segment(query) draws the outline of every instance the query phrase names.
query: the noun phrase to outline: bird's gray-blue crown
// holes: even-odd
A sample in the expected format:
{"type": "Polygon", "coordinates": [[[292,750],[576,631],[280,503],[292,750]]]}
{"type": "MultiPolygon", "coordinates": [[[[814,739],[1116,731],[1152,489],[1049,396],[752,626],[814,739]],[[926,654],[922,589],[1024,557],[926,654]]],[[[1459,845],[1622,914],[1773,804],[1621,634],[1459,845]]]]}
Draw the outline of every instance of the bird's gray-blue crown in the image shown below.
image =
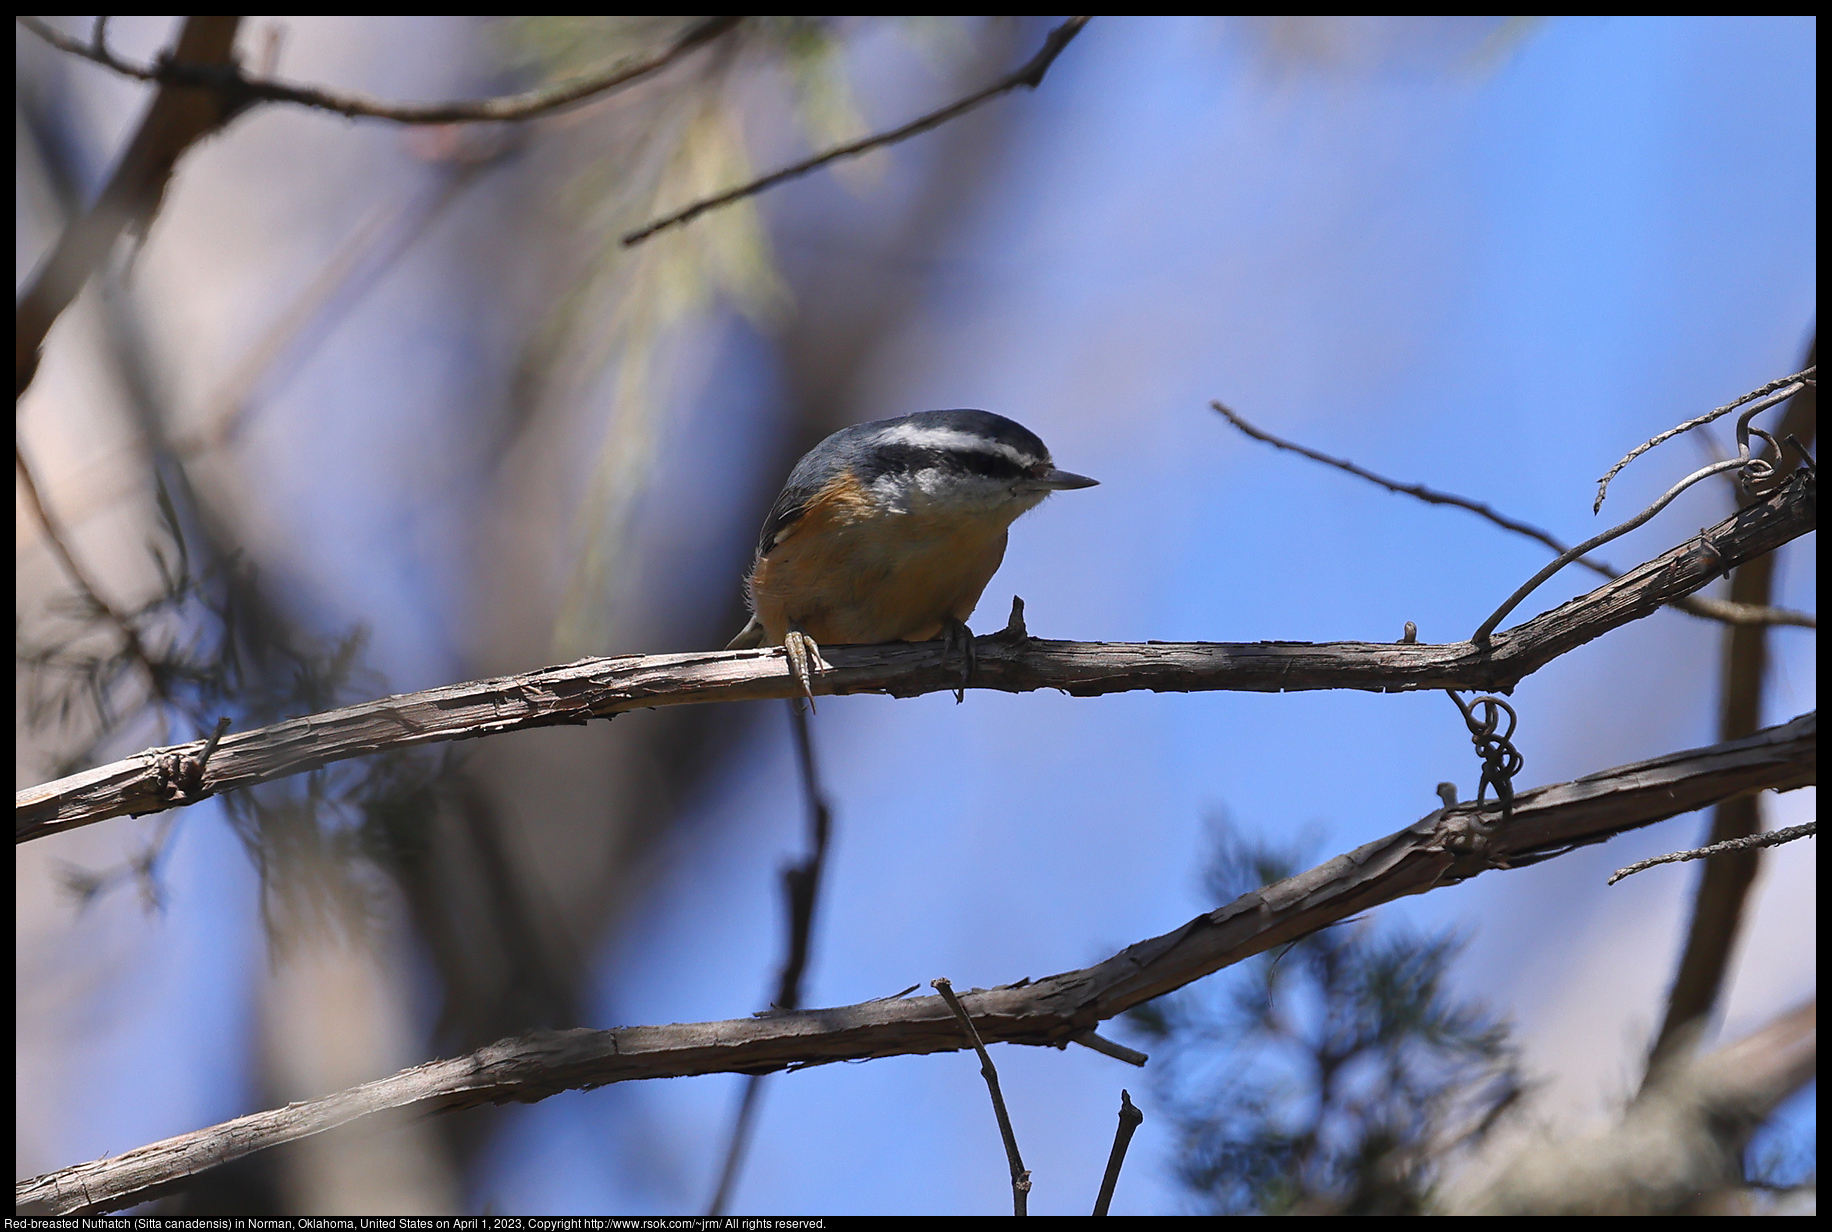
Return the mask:
{"type": "Polygon", "coordinates": [[[958,517],[990,517],[1008,523],[1055,491],[1094,486],[1098,481],[1055,468],[1048,449],[1034,433],[1008,418],[976,409],[921,412],[841,429],[822,441],[795,465],[762,530],[758,554],[768,553],[786,528],[801,518],[811,504],[839,478],[870,493],[870,507],[885,515],[917,514],[958,517]]]}
{"type": "Polygon", "coordinates": [[[1050,468],[1052,456],[1037,435],[1008,418],[980,410],[927,411],[859,426],[865,452],[856,469],[862,481],[868,483],[893,472],[917,473],[934,468],[953,474],[1013,483],[1050,468]]]}
{"type": "Polygon", "coordinates": [[[865,486],[923,476],[931,483],[948,480],[977,481],[1025,493],[1089,486],[1095,481],[1056,470],[1048,449],[1034,433],[1007,417],[980,410],[960,409],[922,412],[858,425],[833,434],[817,450],[825,463],[846,466],[865,486]]]}

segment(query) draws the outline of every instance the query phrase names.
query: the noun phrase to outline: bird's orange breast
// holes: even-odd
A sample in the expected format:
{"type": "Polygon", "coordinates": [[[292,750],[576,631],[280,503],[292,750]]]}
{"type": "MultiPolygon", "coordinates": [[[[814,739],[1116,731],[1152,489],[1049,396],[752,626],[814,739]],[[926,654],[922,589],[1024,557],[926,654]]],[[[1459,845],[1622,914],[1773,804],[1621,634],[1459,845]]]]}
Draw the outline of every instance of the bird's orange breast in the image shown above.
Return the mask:
{"type": "Polygon", "coordinates": [[[1003,558],[1008,521],[993,517],[888,509],[877,503],[852,474],[845,473],[823,489],[759,559],[749,581],[754,608],[770,644],[780,644],[792,624],[821,644],[863,644],[934,639],[948,619],[966,620],[1003,558]]]}

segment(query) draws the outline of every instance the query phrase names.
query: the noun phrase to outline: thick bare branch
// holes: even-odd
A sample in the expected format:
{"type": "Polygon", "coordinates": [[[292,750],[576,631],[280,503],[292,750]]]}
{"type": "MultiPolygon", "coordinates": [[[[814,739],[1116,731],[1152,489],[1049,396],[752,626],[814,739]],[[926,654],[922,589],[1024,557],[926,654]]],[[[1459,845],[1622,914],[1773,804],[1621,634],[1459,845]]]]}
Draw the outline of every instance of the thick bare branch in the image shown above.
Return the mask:
{"type": "MultiPolygon", "coordinates": [[[[239,109],[217,92],[185,84],[172,83],[161,87],[93,207],[66,228],[35,273],[16,310],[16,398],[23,395],[34,377],[42,344],[52,325],[111,251],[117,238],[129,228],[144,232],[156,214],[177,161],[189,147],[227,122],[239,109]]],[[[178,59],[201,66],[233,66],[233,48],[240,16],[191,16],[186,18],[173,54],[178,59]]]]}
{"type": "MultiPolygon", "coordinates": [[[[1724,570],[1753,559],[1815,529],[1817,485],[1802,471],[1765,499],[1617,579],[1491,639],[1490,645],[1298,642],[1109,644],[1047,641],[999,634],[976,639],[973,687],[1020,692],[1052,687],[1080,697],[1127,691],[1287,691],[1343,688],[1387,692],[1439,689],[1506,690],[1553,659],[1702,587],[1724,570]]],[[[189,791],[173,783],[172,759],[196,755],[202,743],[160,748],[16,793],[16,842],[114,817],[146,814],[382,750],[590,720],[644,707],[794,697],[799,691],[777,648],[759,650],[590,659],[519,675],[400,695],[231,735],[221,743],[201,784],[189,791]]],[[[816,692],[912,695],[958,688],[960,673],[941,642],[824,649],[832,668],[815,680],[816,692]]]]}
{"type": "MultiPolygon", "coordinates": [[[[1436,810],[1415,824],[1130,947],[1096,966],[988,990],[973,990],[972,1022],[984,1041],[1060,1047],[1096,1024],[1214,972],[1377,905],[1502,868],[1530,863],[1728,798],[1763,789],[1789,790],[1816,782],[1816,715],[1810,714],[1742,740],[1669,755],[1517,794],[1511,824],[1496,829],[1499,813],[1464,804],[1436,810]]],[[[74,1214],[120,1209],[164,1186],[260,1150],[373,1116],[540,1100],[559,1092],[631,1080],[722,1072],[761,1073],[848,1060],[960,1050],[969,1042],[943,999],[925,996],[708,1023],[595,1030],[539,1031],[507,1039],[467,1055],[425,1064],[331,1096],[261,1113],[20,1182],[15,1189],[19,1213],[74,1214]]]]}
{"type": "Polygon", "coordinates": [[[1038,53],[1022,67],[977,92],[897,128],[839,146],[748,183],[695,202],[622,237],[622,246],[633,246],[661,231],[687,223],[700,215],[760,193],[789,180],[796,179],[830,163],[856,157],[877,149],[896,144],[936,127],[1020,86],[1035,89],[1057,56],[1091,19],[1088,15],[1070,18],[1050,33],[1038,53]]]}
{"type": "Polygon", "coordinates": [[[652,75],[691,51],[725,33],[744,19],[738,16],[711,16],[697,23],[671,45],[660,52],[628,57],[603,72],[572,78],[524,92],[494,98],[426,103],[402,103],[244,74],[235,62],[215,63],[185,54],[185,48],[151,65],[138,66],[113,55],[99,38],[85,43],[34,19],[21,17],[19,22],[60,50],[91,61],[125,76],[166,85],[211,90],[236,109],[256,103],[291,103],[354,118],[374,118],[415,125],[527,120],[593,100],[652,75]]]}

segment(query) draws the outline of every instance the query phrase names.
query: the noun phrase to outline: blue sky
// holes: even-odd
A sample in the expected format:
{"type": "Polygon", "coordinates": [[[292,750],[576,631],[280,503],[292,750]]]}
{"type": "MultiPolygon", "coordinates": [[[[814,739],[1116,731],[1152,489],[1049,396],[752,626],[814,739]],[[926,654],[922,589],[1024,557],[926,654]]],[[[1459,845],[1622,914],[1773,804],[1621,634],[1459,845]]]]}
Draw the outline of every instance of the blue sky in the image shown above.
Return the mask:
{"type": "MultiPolygon", "coordinates": [[[[1814,321],[1813,56],[1810,21],[1552,21],[1491,65],[1354,74],[1270,70],[1231,28],[1182,18],[1095,25],[1026,110],[1020,150],[995,202],[964,231],[901,356],[881,374],[882,412],[976,404],[1013,415],[1042,434],[1062,464],[1103,478],[1102,488],[1060,496],[1019,524],[978,623],[999,624],[1011,593],[1025,596],[1034,633],[1076,638],[1393,639],[1408,618],[1430,639],[1463,637],[1544,555],[1465,515],[1414,504],[1243,440],[1205,408],[1219,397],[1265,426],[1388,473],[1475,495],[1575,540],[1589,533],[1593,479],[1636,440],[1793,368],[1814,321]]],[[[1429,810],[1439,778],[1474,786],[1467,737],[1444,697],[1129,695],[1096,699],[984,695],[824,703],[816,729],[840,824],[810,995],[817,1004],[857,1001],[944,974],[967,986],[1076,967],[1206,908],[1196,892],[1205,816],[1222,811],[1248,830],[1315,830],[1321,857],[1397,828],[1429,810]]],[[[1006,1179],[974,1065],[957,1056],[838,1066],[774,1080],[737,1210],[998,1210],[1006,1179]]],[[[801,841],[785,728],[709,795],[660,863],[652,907],[609,959],[604,1006],[611,1021],[687,1020],[741,1014],[761,998],[777,957],[775,868],[801,841]]],[[[1409,922],[1472,934],[1461,983],[1535,1030],[1570,955],[1623,898],[1663,925],[1634,961],[1654,975],[1593,1015],[1616,1068],[1578,1070],[1590,1086],[1620,1079],[1671,963],[1688,875],[1603,890],[1609,868],[1688,842],[1700,823],[1684,818],[1602,849],[1386,909],[1409,922]]],[[[736,1082],[711,1078],[565,1098],[522,1112],[497,1165],[502,1201],[678,1209],[703,1195],[736,1082]]],[[[1716,629],[1665,614],[1568,657],[1519,689],[1526,782],[1549,781],[1711,739],[1716,629]]],[[[999,1049],[1039,1213],[1084,1210],[1098,1178],[1120,1085],[1140,1094],[1141,1076],[1103,1057],[999,1049]]],[[[1169,1135],[1149,1116],[1115,1212],[1177,1209],[1163,1170],[1169,1135]]],[[[1703,493],[1611,552],[1629,564],[1723,514],[1723,493],[1703,493]]],[[[1636,465],[1606,509],[1620,519],[1699,460],[1684,441],[1636,465]]],[[[1777,634],[1790,714],[1813,704],[1810,634],[1777,634]]],[[[1782,573],[1794,601],[1811,604],[1811,561],[1796,551],[1782,573]]],[[[1591,583],[1573,573],[1532,600],[1547,607],[1591,583]]],[[[1812,990],[1811,960],[1794,971],[1799,994],[1812,990]]]]}

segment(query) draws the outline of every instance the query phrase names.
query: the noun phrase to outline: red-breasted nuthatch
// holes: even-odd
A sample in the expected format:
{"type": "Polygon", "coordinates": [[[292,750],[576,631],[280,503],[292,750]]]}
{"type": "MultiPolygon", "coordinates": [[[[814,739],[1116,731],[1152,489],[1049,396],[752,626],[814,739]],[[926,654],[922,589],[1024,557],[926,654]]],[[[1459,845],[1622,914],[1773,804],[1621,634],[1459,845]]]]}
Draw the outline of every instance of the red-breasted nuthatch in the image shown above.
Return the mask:
{"type": "Polygon", "coordinates": [[[971,669],[971,641],[965,623],[1004,556],[1009,525],[1054,491],[1091,487],[1099,481],[1057,469],[1041,439],[1011,419],[976,409],[923,412],[845,428],[826,438],[797,463],[763,525],[755,561],[746,583],[753,618],[726,649],[782,645],[793,673],[812,701],[811,672],[822,667],[819,644],[866,644],[946,638],[962,649],[964,674],[971,669]]]}

